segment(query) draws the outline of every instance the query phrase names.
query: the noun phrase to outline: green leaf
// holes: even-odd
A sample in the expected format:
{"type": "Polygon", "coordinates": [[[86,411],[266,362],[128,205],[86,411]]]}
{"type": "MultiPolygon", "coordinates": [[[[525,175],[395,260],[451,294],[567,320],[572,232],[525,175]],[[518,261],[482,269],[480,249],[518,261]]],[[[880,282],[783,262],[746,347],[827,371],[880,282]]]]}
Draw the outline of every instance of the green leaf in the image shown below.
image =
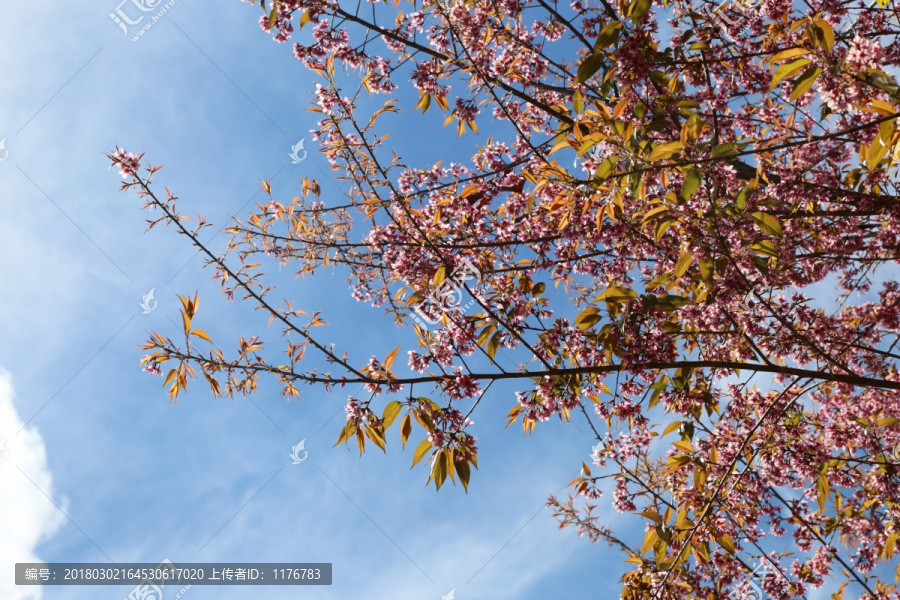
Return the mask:
{"type": "Polygon", "coordinates": [[[636,24],[640,19],[642,17],[648,13],[652,5],[652,0],[631,0],[628,10],[628,16],[632,18],[636,24]]]}
{"type": "Polygon", "coordinates": [[[799,77],[795,83],[795,87],[790,95],[789,100],[793,101],[798,99],[810,90],[815,81],[821,73],[822,69],[818,67],[810,67],[799,77]]]}
{"type": "Polygon", "coordinates": [[[599,165],[593,179],[601,181],[606,179],[612,171],[619,158],[618,156],[610,156],[599,165]]]}
{"type": "Polygon", "coordinates": [[[811,62],[809,58],[797,58],[781,65],[776,70],[773,76],[770,88],[770,90],[775,88],[782,80],[788,77],[807,65],[811,62]]]}
{"type": "Polygon", "coordinates": [[[587,57],[580,65],[576,75],[574,83],[577,84],[582,83],[588,80],[604,65],[605,59],[605,55],[601,53],[599,54],[593,54],[587,57]]]}
{"type": "Polygon", "coordinates": [[[827,476],[824,473],[819,476],[817,483],[817,502],[821,511],[824,511],[826,502],[830,495],[830,489],[827,476]]]}
{"type": "Polygon", "coordinates": [[[501,332],[497,331],[491,338],[488,343],[486,351],[489,357],[493,359],[499,347],[499,344],[501,332]]]}
{"type": "Polygon", "coordinates": [[[766,213],[760,212],[754,212],[751,215],[759,228],[764,232],[779,238],[782,234],[782,228],[780,222],[774,217],[766,213]]]}
{"type": "Polygon", "coordinates": [[[692,108],[699,109],[701,104],[695,100],[686,99],[688,100],[682,100],[677,102],[676,106],[679,108],[688,109],[692,108]]]}
{"type": "Polygon", "coordinates": [[[657,224],[655,232],[655,238],[658,242],[661,239],[665,232],[672,223],[676,221],[674,220],[676,219],[669,217],[664,218],[657,224]]]}
{"type": "Polygon", "coordinates": [[[771,241],[767,240],[762,240],[751,245],[751,249],[758,253],[770,256],[774,258],[778,258],[778,252],[775,246],[771,241]]]}
{"type": "Polygon", "coordinates": [[[659,304],[669,306],[676,309],[687,305],[691,303],[690,299],[686,298],[682,296],[674,295],[666,295],[659,299],[659,304]]]}
{"type": "Polygon", "coordinates": [[[681,197],[688,201],[696,192],[698,190],[704,176],[698,171],[694,170],[690,170],[686,172],[684,184],[683,184],[681,192],[681,197]]]}
{"type": "Polygon", "coordinates": [[[470,480],[470,467],[468,461],[455,461],[454,464],[456,471],[463,486],[465,491],[467,492],[469,480],[470,480]]]}
{"type": "Polygon", "coordinates": [[[747,201],[750,195],[755,189],[746,185],[738,194],[736,200],[736,205],[739,210],[743,210],[746,206],[747,201]]]}
{"type": "Polygon", "coordinates": [[[580,330],[585,330],[589,328],[599,321],[601,317],[598,313],[598,307],[591,306],[581,311],[574,321],[580,330]]]}
{"type": "Polygon", "coordinates": [[[573,95],[573,111],[577,114],[582,113],[584,108],[582,95],[580,91],[576,90],[573,95]]]}
{"type": "Polygon", "coordinates": [[[448,473],[448,466],[447,449],[443,449],[439,451],[435,461],[433,475],[436,487],[436,489],[440,489],[445,480],[448,473]]]}
{"type": "Polygon", "coordinates": [[[605,290],[595,298],[595,301],[604,300],[608,302],[617,302],[621,300],[625,300],[638,297],[638,293],[628,288],[616,286],[611,286],[605,290]]]}
{"type": "Polygon", "coordinates": [[[614,21],[604,26],[600,32],[594,46],[594,52],[596,53],[614,44],[618,39],[622,25],[621,21],[614,21]]]}
{"type": "Polygon", "coordinates": [[[733,153],[737,149],[738,145],[733,142],[729,142],[718,145],[714,147],[711,153],[712,157],[719,157],[733,153]]]}
{"type": "Polygon", "coordinates": [[[703,280],[710,286],[711,286],[713,280],[714,266],[714,261],[710,259],[706,258],[700,260],[699,265],[700,273],[703,280]]]}
{"type": "Polygon", "coordinates": [[[769,274],[768,261],[770,259],[760,256],[752,256],[751,260],[754,264],[763,274],[767,275],[769,274]]]}

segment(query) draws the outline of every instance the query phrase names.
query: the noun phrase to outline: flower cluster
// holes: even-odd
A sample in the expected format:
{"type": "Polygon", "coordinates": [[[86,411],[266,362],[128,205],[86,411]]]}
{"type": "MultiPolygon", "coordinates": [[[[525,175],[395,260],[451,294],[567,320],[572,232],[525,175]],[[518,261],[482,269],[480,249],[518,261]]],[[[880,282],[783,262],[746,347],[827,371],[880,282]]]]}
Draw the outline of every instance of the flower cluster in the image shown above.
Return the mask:
{"type": "Polygon", "coordinates": [[[125,149],[117,149],[112,156],[113,162],[119,166],[119,172],[125,180],[130,177],[136,177],[140,166],[140,156],[130,152],[126,153],[125,149]]]}

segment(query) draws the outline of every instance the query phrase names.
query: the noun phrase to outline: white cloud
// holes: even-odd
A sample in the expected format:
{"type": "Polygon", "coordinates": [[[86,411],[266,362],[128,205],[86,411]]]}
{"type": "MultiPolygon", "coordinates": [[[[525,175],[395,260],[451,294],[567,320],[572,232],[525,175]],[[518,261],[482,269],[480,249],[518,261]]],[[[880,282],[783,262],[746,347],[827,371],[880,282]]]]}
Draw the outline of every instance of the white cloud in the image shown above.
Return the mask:
{"type": "Polygon", "coordinates": [[[15,586],[13,567],[15,562],[40,562],[35,549],[39,542],[52,534],[62,525],[65,517],[44,494],[53,497],[52,477],[47,465],[46,449],[40,433],[33,427],[22,428],[23,423],[13,403],[13,386],[10,374],[0,368],[0,436],[5,442],[0,457],[5,459],[0,462],[0,488],[3,492],[0,496],[0,539],[4,540],[0,547],[0,597],[12,600],[39,600],[42,596],[41,588],[36,586],[15,586]]]}

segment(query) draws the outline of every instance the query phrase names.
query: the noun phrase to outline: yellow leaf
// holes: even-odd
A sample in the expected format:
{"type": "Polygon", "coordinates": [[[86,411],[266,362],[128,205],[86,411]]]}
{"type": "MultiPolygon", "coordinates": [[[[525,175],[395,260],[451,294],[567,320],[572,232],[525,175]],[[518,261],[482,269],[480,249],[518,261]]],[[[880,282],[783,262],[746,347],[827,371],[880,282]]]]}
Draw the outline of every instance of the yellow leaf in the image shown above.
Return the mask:
{"type": "Polygon", "coordinates": [[[430,441],[426,438],[421,441],[417,447],[414,453],[413,460],[411,468],[421,461],[431,448],[433,447],[430,441]]]}
{"type": "Polygon", "coordinates": [[[405,446],[411,433],[411,419],[409,414],[405,414],[401,420],[400,432],[401,436],[402,447],[405,448],[405,446]]]}
{"type": "Polygon", "coordinates": [[[402,405],[399,401],[390,401],[385,407],[382,418],[382,426],[384,430],[387,430],[391,425],[399,414],[401,409],[402,405]]]}
{"type": "Polygon", "coordinates": [[[212,341],[208,335],[205,331],[198,329],[196,329],[191,332],[191,334],[204,340],[210,343],[212,343],[212,341]]]}
{"type": "Polygon", "coordinates": [[[692,453],[695,451],[692,445],[685,441],[677,441],[672,444],[678,449],[688,453],[692,453]]]}
{"type": "Polygon", "coordinates": [[[680,278],[687,270],[690,266],[693,259],[692,254],[688,251],[684,251],[681,255],[675,266],[674,270],[674,274],[676,278],[680,278]]]}
{"type": "Polygon", "coordinates": [[[176,369],[172,368],[168,373],[165,380],[164,379],[163,387],[169,384],[175,376],[176,374],[176,369]]]}
{"type": "Polygon", "coordinates": [[[671,142],[667,142],[657,146],[653,149],[648,158],[651,161],[668,158],[685,147],[680,141],[673,141],[671,142]]]}
{"type": "Polygon", "coordinates": [[[792,58],[806,54],[808,50],[804,48],[792,48],[787,50],[780,52],[771,57],[768,62],[771,63],[777,63],[787,59],[792,58]]]}
{"type": "Polygon", "coordinates": [[[659,538],[655,528],[654,528],[647,531],[644,539],[642,545],[641,551],[642,555],[646,554],[659,540],[659,538]]]}
{"type": "Polygon", "coordinates": [[[351,436],[355,431],[356,427],[356,423],[353,421],[348,421],[342,429],[341,433],[337,441],[334,446],[337,446],[344,442],[348,441],[351,436]]]}
{"type": "Polygon", "coordinates": [[[384,439],[380,432],[378,428],[374,427],[366,426],[365,431],[366,436],[381,449],[386,452],[384,439]]]}
{"type": "Polygon", "coordinates": [[[820,44],[826,51],[830,51],[834,45],[835,38],[832,26],[827,21],[820,19],[815,21],[813,25],[821,33],[820,40],[820,44]]]}
{"type": "Polygon", "coordinates": [[[678,421],[674,421],[667,426],[661,435],[664,436],[676,430],[681,426],[682,422],[678,421]]]}
{"type": "Polygon", "coordinates": [[[481,189],[481,186],[477,184],[471,184],[464,188],[460,194],[460,198],[467,198],[482,190],[481,189]]]}
{"type": "Polygon", "coordinates": [[[441,265],[436,271],[433,277],[433,286],[437,287],[445,280],[446,274],[446,267],[441,265]]]}
{"type": "Polygon", "coordinates": [[[389,370],[395,359],[400,349],[402,344],[399,345],[393,350],[388,354],[384,362],[384,367],[389,370]]]}
{"type": "Polygon", "coordinates": [[[674,456],[666,461],[669,473],[679,470],[691,462],[690,457],[682,454],[674,456]]]}
{"type": "Polygon", "coordinates": [[[646,213],[643,218],[641,222],[645,223],[653,218],[662,214],[668,213],[670,209],[664,206],[654,208],[646,213]]]}
{"type": "Polygon", "coordinates": [[[431,95],[422,91],[420,94],[420,99],[415,108],[416,109],[422,109],[423,114],[427,111],[430,105],[431,99],[431,95]]]}

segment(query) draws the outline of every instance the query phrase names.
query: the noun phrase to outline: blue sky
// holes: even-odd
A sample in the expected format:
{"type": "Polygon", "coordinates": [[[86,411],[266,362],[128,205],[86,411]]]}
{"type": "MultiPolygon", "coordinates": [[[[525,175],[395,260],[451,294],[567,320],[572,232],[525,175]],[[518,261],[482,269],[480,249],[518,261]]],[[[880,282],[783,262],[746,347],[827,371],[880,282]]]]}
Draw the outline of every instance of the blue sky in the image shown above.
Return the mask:
{"type": "MultiPolygon", "coordinates": [[[[173,406],[155,379],[137,367],[148,330],[176,333],[177,293],[201,292],[196,323],[227,349],[238,337],[262,332],[265,320],[242,303],[226,303],[193,251],[172,229],[148,232],[138,197],[118,190],[120,178],[103,154],[117,146],[147,153],[146,161],[165,166],[155,180],[176,192],[182,212],[202,214],[220,227],[258,201],[259,180],[271,178],[275,194],[286,200],[298,194],[300,177],[319,177],[325,191],[334,190],[321,171],[328,167],[309,136],[315,114],[306,111],[314,80],[292,57],[289,45],[278,45],[258,29],[259,8],[233,0],[214,4],[180,0],[135,43],[108,17],[117,7],[113,2],[2,3],[0,12],[0,135],[9,155],[0,165],[0,239],[6,283],[0,293],[0,369],[0,429],[9,456],[0,466],[0,537],[3,541],[0,597],[20,599],[121,599],[131,587],[10,587],[13,562],[56,562],[206,562],[229,561],[334,563],[332,587],[301,588],[192,587],[184,599],[401,598],[438,600],[454,588],[458,599],[616,598],[622,556],[558,528],[543,502],[575,475],[594,444],[584,428],[549,422],[524,439],[520,427],[503,428],[504,416],[514,402],[511,386],[496,385],[474,415],[480,463],[467,496],[460,487],[426,488],[424,468],[409,470],[411,447],[402,452],[394,431],[386,455],[332,447],[342,421],[346,394],[306,389],[300,400],[287,403],[269,382],[256,397],[214,400],[198,382],[173,406]],[[293,166],[287,152],[302,137],[310,156],[293,166]],[[290,448],[304,438],[310,459],[292,466],[290,448]],[[139,302],[152,287],[159,305],[144,315],[139,302]]],[[[303,309],[327,308],[328,339],[347,346],[359,364],[400,344],[412,349],[413,332],[396,328],[380,311],[351,300],[343,272],[299,280],[271,265],[286,296],[303,309]]],[[[425,161],[448,155],[418,123],[415,129],[396,128],[397,146],[425,161]]],[[[226,238],[218,235],[210,244],[221,250],[226,238]]],[[[443,119],[433,110],[435,132],[443,119]]]]}

